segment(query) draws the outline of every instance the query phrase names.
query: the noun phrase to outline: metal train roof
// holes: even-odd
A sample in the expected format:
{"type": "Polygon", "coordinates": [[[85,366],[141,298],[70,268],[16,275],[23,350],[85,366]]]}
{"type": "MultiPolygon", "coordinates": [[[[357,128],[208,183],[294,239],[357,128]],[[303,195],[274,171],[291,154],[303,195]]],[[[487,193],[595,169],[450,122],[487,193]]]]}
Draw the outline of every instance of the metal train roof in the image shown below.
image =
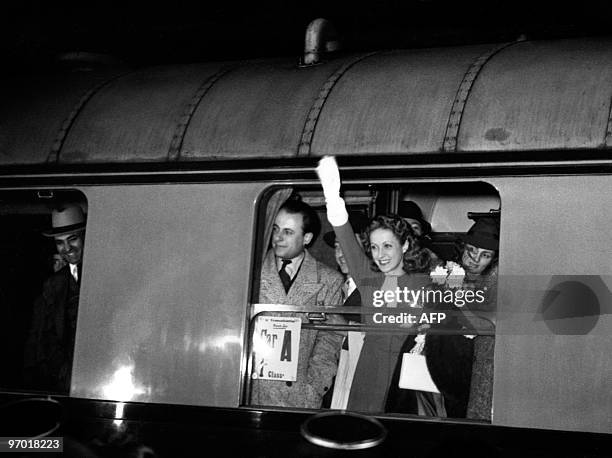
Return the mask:
{"type": "Polygon", "coordinates": [[[296,60],[269,60],[156,67],[127,71],[73,72],[24,80],[3,86],[0,110],[0,165],[124,163],[191,161],[252,158],[284,158],[325,155],[421,154],[579,149],[603,149],[612,147],[612,124],[610,113],[612,94],[612,39],[582,39],[547,41],[525,41],[464,47],[387,51],[331,57],[320,65],[300,67],[296,60]]]}

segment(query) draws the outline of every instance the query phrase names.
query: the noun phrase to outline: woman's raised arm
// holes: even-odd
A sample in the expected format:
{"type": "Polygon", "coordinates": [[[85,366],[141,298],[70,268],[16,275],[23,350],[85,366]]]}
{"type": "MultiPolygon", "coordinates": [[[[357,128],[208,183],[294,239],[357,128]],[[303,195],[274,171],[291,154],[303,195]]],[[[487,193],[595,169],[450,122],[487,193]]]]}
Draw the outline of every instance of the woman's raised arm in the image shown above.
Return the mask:
{"type": "Polygon", "coordinates": [[[344,200],[340,195],[340,186],[341,184],[339,170],[335,158],[331,156],[325,156],[319,162],[316,171],[321,183],[326,201],[327,217],[334,230],[341,247],[349,269],[350,274],[358,285],[361,283],[361,279],[371,273],[369,270],[369,261],[362,248],[355,238],[353,229],[349,222],[349,217],[344,200]]]}
{"type": "Polygon", "coordinates": [[[339,170],[334,156],[325,156],[319,162],[316,171],[322,186],[326,202],[327,214],[328,220],[332,226],[338,227],[343,225],[348,222],[348,214],[344,201],[340,196],[340,186],[341,184],[339,170]]]}

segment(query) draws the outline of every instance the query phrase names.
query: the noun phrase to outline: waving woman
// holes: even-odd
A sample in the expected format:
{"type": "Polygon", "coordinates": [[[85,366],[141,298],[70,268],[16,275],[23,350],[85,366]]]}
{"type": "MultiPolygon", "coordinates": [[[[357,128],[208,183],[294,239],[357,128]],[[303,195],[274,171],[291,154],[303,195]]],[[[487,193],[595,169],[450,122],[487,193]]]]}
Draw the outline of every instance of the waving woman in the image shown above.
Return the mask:
{"type": "MultiPolygon", "coordinates": [[[[409,307],[408,303],[399,301],[397,295],[383,293],[390,292],[409,290],[417,291],[427,286],[429,277],[425,274],[431,270],[429,253],[420,247],[417,236],[409,225],[398,215],[379,215],[372,218],[364,233],[365,254],[356,240],[348,218],[348,214],[344,201],[340,196],[340,175],[335,159],[331,157],[325,157],[318,163],[317,172],[325,195],[328,219],[342,248],[349,270],[360,292],[365,307],[380,306],[381,298],[395,296],[392,300],[383,302],[385,308],[409,307]]],[[[348,409],[370,412],[384,412],[394,367],[400,355],[400,348],[408,333],[416,333],[415,329],[398,326],[395,334],[383,331],[367,332],[357,366],[349,397],[348,409]]],[[[366,324],[374,324],[371,316],[367,315],[364,320],[366,324]]],[[[393,406],[389,406],[387,410],[393,410],[393,406]]]]}

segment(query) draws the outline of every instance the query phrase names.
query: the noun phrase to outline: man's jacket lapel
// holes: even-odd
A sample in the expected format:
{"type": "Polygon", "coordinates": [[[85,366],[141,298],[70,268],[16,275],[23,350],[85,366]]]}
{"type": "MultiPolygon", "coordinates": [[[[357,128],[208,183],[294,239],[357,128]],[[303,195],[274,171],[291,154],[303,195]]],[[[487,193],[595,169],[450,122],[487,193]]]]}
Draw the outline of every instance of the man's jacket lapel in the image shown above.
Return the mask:
{"type": "Polygon", "coordinates": [[[319,283],[317,264],[316,260],[306,251],[305,253],[304,259],[297,275],[294,280],[287,297],[287,303],[294,305],[317,305],[312,299],[317,293],[323,285],[319,283]]]}

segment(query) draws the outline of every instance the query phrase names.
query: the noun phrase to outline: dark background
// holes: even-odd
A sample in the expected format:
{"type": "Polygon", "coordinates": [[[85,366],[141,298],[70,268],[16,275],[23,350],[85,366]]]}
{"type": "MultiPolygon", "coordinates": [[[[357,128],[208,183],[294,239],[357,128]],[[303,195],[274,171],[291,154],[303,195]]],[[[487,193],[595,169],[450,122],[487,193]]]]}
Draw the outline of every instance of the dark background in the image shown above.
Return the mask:
{"type": "Polygon", "coordinates": [[[312,19],[323,17],[332,21],[341,36],[345,51],[359,51],[509,41],[524,33],[529,39],[609,35],[612,16],[612,0],[559,1],[429,0],[324,0],[303,1],[271,0],[240,2],[230,0],[208,1],[178,0],[162,2],[144,1],[121,2],[95,1],[14,0],[0,6],[0,42],[5,72],[39,71],[57,66],[58,56],[72,52],[99,53],[112,56],[131,66],[158,63],[177,63],[279,56],[299,56],[302,51],[305,28],[312,19]]]}

